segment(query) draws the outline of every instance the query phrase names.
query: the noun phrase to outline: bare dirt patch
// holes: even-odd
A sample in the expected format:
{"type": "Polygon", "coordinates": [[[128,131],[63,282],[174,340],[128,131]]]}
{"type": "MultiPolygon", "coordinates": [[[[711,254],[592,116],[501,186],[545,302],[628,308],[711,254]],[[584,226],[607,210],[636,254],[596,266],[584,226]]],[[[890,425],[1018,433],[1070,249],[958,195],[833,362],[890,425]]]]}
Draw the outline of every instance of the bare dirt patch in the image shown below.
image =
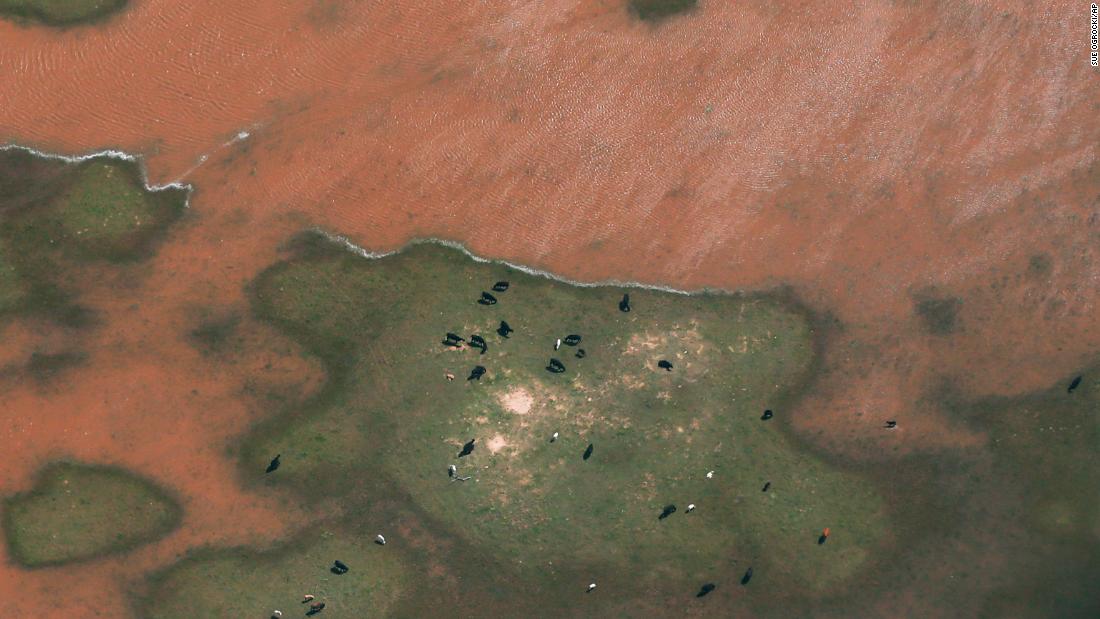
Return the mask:
{"type": "Polygon", "coordinates": [[[486,445],[492,454],[497,454],[509,445],[505,437],[500,434],[496,434],[486,442],[486,445]]]}
{"type": "Polygon", "coordinates": [[[535,402],[534,396],[528,391],[521,387],[516,387],[506,393],[501,395],[499,399],[501,404],[505,410],[514,414],[521,415],[526,415],[531,409],[535,402]]]}

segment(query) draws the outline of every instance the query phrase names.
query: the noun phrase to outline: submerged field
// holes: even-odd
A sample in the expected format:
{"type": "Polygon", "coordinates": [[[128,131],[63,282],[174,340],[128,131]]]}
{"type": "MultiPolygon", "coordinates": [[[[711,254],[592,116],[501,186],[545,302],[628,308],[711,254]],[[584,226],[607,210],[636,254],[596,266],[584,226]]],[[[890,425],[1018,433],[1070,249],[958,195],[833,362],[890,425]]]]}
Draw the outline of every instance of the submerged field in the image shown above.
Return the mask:
{"type": "MultiPolygon", "coordinates": [[[[328,0],[277,3],[143,0],[92,27],[52,28],[30,18],[0,19],[0,141],[73,154],[112,148],[145,156],[152,184],[180,180],[199,187],[184,223],[156,236],[154,259],[128,262],[68,254],[84,235],[58,228],[41,245],[0,233],[0,420],[7,455],[0,469],[0,495],[22,494],[49,461],[113,462],[171,489],[187,511],[176,533],[121,555],[45,569],[21,568],[0,543],[0,596],[40,617],[131,616],[161,612],[202,614],[335,592],[323,616],[358,615],[365,602],[392,616],[779,617],[1097,617],[1097,539],[1097,329],[1100,172],[1093,71],[1083,60],[1081,10],[1037,10],[1028,2],[743,2],[660,0],[387,3],[328,0]],[[549,561],[535,576],[483,539],[497,525],[441,514],[421,489],[378,452],[406,447],[357,413],[335,428],[372,431],[368,449],[340,455],[378,463],[359,478],[319,476],[309,487],[277,474],[256,483],[271,447],[300,447],[307,434],[276,444],[275,430],[339,409],[351,388],[332,371],[328,391],[313,401],[323,363],[267,320],[256,320],[241,288],[274,262],[288,236],[315,225],[376,251],[396,250],[412,238],[451,238],[477,253],[588,282],[622,279],[683,288],[759,291],[787,285],[825,324],[809,384],[798,385],[773,420],[810,459],[862,487],[868,476],[885,511],[880,541],[855,574],[824,589],[763,586],[774,566],[739,587],[747,553],[735,547],[721,573],[642,586],[615,561],[549,561]],[[168,588],[177,559],[204,545],[184,566],[210,565],[212,587],[183,587],[134,612],[122,602],[153,571],[168,588]],[[350,585],[326,570],[332,557],[350,561],[350,585]],[[368,597],[340,600],[362,577],[378,589],[368,597]],[[242,450],[228,450],[252,425],[274,417],[242,450]],[[706,598],[694,597],[705,577],[718,585],[706,598]],[[245,576],[249,569],[267,569],[271,583],[245,576]],[[391,540],[384,548],[370,545],[378,531],[391,540]]],[[[476,478],[490,484],[512,469],[485,457],[489,439],[514,432],[502,404],[484,393],[493,421],[467,460],[494,467],[476,478]]],[[[681,482],[662,534],[681,530],[712,507],[681,482]]],[[[96,0],[0,0],[0,6],[97,7],[96,0]]],[[[465,398],[456,398],[455,428],[439,428],[441,446],[469,429],[465,398]]],[[[606,466],[608,438],[601,435],[587,464],[606,466]]],[[[36,172],[15,177],[44,180],[34,192],[64,185],[36,172]]],[[[566,539],[547,553],[592,552],[566,539]]],[[[828,551],[844,538],[834,525],[830,541],[807,552],[828,551]]],[[[625,497],[623,509],[650,511],[652,505],[625,497]]],[[[624,515],[589,526],[632,526],[624,515]]],[[[524,498],[533,514],[559,509],[524,498]]],[[[514,549],[520,536],[506,531],[497,541],[514,549]]],[[[640,539],[646,557],[660,544],[640,539]]],[[[201,566],[186,581],[202,585],[201,566]]],[[[654,454],[676,453],[666,440],[654,454]]],[[[672,555],[672,571],[690,562],[672,555]]]]}
{"type": "MultiPolygon", "coordinates": [[[[264,325],[295,345],[284,354],[311,356],[297,367],[323,367],[324,385],[304,399],[290,383],[243,383],[270,411],[228,454],[241,465],[239,481],[286,509],[310,514],[310,524],[264,546],[182,546],[186,554],[128,583],[136,617],[247,616],[298,609],[306,592],[325,602],[325,617],[424,616],[446,611],[458,616],[717,616],[746,611],[760,617],[964,616],[1083,617],[1095,615],[1088,576],[1098,570],[1100,395],[1096,371],[1086,371],[1071,393],[1065,383],[1021,398],[965,400],[949,384],[926,395],[922,404],[950,410],[960,426],[984,434],[983,445],[919,458],[879,453],[883,466],[854,464],[814,447],[792,432],[791,411],[815,380],[825,322],[784,295],[684,294],[613,286],[578,287],[471,257],[439,244],[415,244],[396,254],[370,260],[313,232],[289,242],[284,258],[260,273],[248,287],[252,313],[200,307],[179,337],[211,368],[244,354],[243,334],[264,325]],[[498,281],[509,282],[491,306],[476,301],[498,281]],[[902,582],[914,596],[878,596],[902,582]],[[486,352],[468,346],[476,333],[486,340],[486,352]],[[463,337],[458,347],[442,343],[448,331],[463,337]],[[345,575],[329,570],[336,559],[351,567],[345,575]],[[481,380],[466,380],[477,365],[486,368],[481,380]],[[565,371],[547,371],[553,357],[565,371]],[[628,293],[631,312],[618,307],[628,293]],[[276,454],[281,465],[264,473],[276,454]],[[704,583],[716,589],[697,598],[704,583]]],[[[100,367],[103,351],[89,339],[115,317],[103,313],[101,291],[142,277],[142,268],[183,213],[184,191],[147,191],[135,164],[104,158],[68,163],[15,151],[4,151],[0,165],[0,326],[56,335],[9,357],[5,380],[31,380],[49,402],[57,387],[100,367]]],[[[15,565],[64,572],[114,555],[125,561],[175,528],[184,514],[171,492],[120,469],[56,463],[44,467],[31,489],[7,497],[3,509],[6,548],[15,565]]],[[[946,338],[958,333],[960,301],[931,296],[920,303],[929,331],[946,338]]]]}
{"type": "MultiPolygon", "coordinates": [[[[135,162],[97,156],[81,161],[44,158],[20,149],[0,149],[0,330],[5,334],[0,377],[5,395],[23,383],[63,385],[73,371],[97,360],[90,344],[101,319],[84,298],[122,282],[138,280],[140,263],[152,255],[169,226],[182,216],[187,194],[183,189],[148,190],[135,162]]],[[[156,540],[180,525],[181,508],[167,490],[123,468],[62,461],[43,464],[31,489],[4,498],[2,512],[4,543],[13,562],[31,568],[68,565],[126,552],[156,540]]],[[[8,429],[16,438],[20,428],[40,421],[35,413],[9,419],[8,429]]],[[[61,432],[71,431],[67,422],[61,432]]]]}

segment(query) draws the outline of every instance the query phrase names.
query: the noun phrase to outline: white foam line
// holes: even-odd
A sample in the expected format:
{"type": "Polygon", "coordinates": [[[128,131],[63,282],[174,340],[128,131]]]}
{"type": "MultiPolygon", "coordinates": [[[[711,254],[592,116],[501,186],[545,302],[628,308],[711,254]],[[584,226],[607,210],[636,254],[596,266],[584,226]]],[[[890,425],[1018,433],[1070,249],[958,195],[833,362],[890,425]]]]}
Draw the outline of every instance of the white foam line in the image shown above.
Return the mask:
{"type": "Polygon", "coordinates": [[[79,155],[67,155],[45,152],[29,147],[16,144],[0,145],[0,151],[17,150],[23,151],[42,158],[64,161],[70,163],[79,163],[98,158],[107,158],[121,160],[136,163],[141,174],[143,186],[147,191],[156,192],[172,189],[180,189],[186,192],[184,207],[188,208],[193,185],[176,181],[160,185],[149,184],[147,169],[142,158],[122,151],[110,149],[79,155]]]}
{"type": "Polygon", "coordinates": [[[367,259],[378,259],[397,254],[413,246],[423,244],[436,244],[459,250],[476,262],[500,264],[533,276],[541,277],[579,287],[591,288],[602,287],[619,287],[652,290],[687,296],[705,294],[738,294],[734,292],[717,289],[707,288],[691,291],[664,286],[630,281],[606,280],[595,282],[581,282],[557,275],[553,273],[502,260],[484,258],[473,253],[462,244],[458,242],[434,238],[419,238],[411,240],[399,249],[386,252],[372,252],[355,244],[348,237],[330,233],[315,226],[312,230],[332,242],[340,245],[352,252],[367,259]]]}
{"type": "MultiPolygon", "coordinates": [[[[658,291],[686,296],[711,293],[726,294],[736,294],[736,292],[710,288],[706,288],[690,291],[667,286],[611,279],[594,282],[584,282],[570,279],[556,274],[503,260],[485,258],[472,253],[463,243],[435,238],[420,238],[412,239],[399,249],[387,252],[372,252],[355,244],[347,237],[331,233],[315,226],[312,231],[366,259],[377,259],[396,254],[410,247],[421,244],[436,244],[452,248],[460,251],[476,262],[500,264],[532,276],[541,277],[579,287],[593,288],[598,287],[612,287],[633,288],[658,291]]],[[[16,144],[0,145],[0,151],[19,150],[44,158],[76,163],[103,157],[135,162],[142,174],[144,189],[154,192],[170,189],[184,189],[187,193],[184,205],[188,208],[193,185],[176,181],[161,185],[153,185],[148,182],[148,177],[143,158],[122,151],[110,149],[79,155],[66,155],[46,152],[16,144]]],[[[251,133],[243,130],[223,146],[251,137],[251,133]]],[[[206,161],[204,157],[196,167],[206,161]]]]}

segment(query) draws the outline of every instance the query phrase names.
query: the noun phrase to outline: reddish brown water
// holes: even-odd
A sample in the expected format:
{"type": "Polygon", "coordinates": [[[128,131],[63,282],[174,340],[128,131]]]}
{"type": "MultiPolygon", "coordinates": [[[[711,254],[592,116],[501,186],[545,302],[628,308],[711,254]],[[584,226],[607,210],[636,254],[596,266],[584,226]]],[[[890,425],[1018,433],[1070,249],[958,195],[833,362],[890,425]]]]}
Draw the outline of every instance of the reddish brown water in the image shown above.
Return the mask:
{"type": "MultiPolygon", "coordinates": [[[[0,494],[28,486],[33,468],[56,454],[124,463],[179,491],[188,509],[185,529],[127,561],[29,573],[0,566],[0,595],[57,599],[57,616],[115,616],[116,576],[130,578],[201,541],[243,541],[283,532],[298,516],[236,486],[223,445],[263,412],[242,393],[245,376],[264,367],[274,341],[285,350],[268,380],[292,385],[298,371],[287,344],[266,331],[235,362],[211,362],[185,340],[198,307],[241,308],[243,284],[276,257],[276,246],[297,228],[316,223],[373,250],[391,249],[418,235],[459,240],[477,252],[584,280],[630,280],[681,287],[766,288],[787,283],[815,308],[840,320],[827,341],[824,378],[797,410],[785,411],[799,430],[839,454],[860,458],[981,443],[921,396],[946,379],[972,395],[1022,393],[1061,380],[1096,353],[1100,238],[1099,75],[1087,62],[1087,6],[1077,2],[753,2],[700,1],[700,11],[655,27],[631,21],[620,2],[431,2],[235,2],[143,0],[106,25],[60,32],[0,23],[0,139],[63,153],[115,147],[145,155],[152,182],[194,182],[193,215],[163,249],[144,280],[93,299],[109,320],[87,343],[95,362],[59,386],[6,385],[0,415],[11,456],[0,463],[0,494]],[[962,299],[954,335],[930,335],[914,313],[914,295],[928,293],[962,299]],[[898,432],[880,432],[883,419],[898,419],[898,432]]],[[[44,335],[14,326],[2,335],[33,349],[44,335]]]]}

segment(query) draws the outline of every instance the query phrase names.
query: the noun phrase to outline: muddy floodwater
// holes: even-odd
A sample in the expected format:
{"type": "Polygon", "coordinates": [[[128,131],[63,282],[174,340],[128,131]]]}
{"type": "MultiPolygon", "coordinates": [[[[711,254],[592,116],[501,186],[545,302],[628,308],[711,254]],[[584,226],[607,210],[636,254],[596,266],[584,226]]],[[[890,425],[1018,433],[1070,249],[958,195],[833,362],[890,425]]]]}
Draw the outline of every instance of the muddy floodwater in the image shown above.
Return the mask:
{"type": "Polygon", "coordinates": [[[244,286],[277,257],[288,236],[315,225],[372,251],[392,250],[419,236],[455,240],[479,255],[538,268],[572,280],[637,282],[686,290],[788,288],[820,317],[822,373],[794,410],[780,411],[799,435],[835,458],[865,461],[983,446],[989,437],[957,422],[933,395],[946,387],[969,398],[1019,395],[1047,388],[1095,362],[1100,348],[1100,73],[1088,65],[1088,6],[1079,2],[891,1],[730,2],[701,0],[692,11],[654,23],[639,21],[620,1],[238,2],[141,0],[96,25],[62,29],[0,21],[0,142],[70,155],[115,148],[143,157],[150,184],[192,184],[190,210],[136,278],[84,292],[102,323],[79,336],[23,320],[3,326],[0,363],[79,345],[95,361],[52,382],[0,379],[1,495],[26,490],[40,465],[59,456],[129,467],[182,497],[184,523],[167,538],[129,555],[75,567],[23,570],[0,556],[0,597],[32,603],[40,617],[125,617],[124,595],[141,575],[202,544],[265,544],[309,519],[298,507],[240,487],[230,447],[240,435],[274,408],[259,394],[276,390],[302,397],[322,383],[322,371],[281,334],[247,319],[240,322],[242,345],[229,352],[206,349],[190,334],[205,323],[248,315],[244,286]],[[880,431],[885,419],[899,421],[895,432],[880,431]]]}

